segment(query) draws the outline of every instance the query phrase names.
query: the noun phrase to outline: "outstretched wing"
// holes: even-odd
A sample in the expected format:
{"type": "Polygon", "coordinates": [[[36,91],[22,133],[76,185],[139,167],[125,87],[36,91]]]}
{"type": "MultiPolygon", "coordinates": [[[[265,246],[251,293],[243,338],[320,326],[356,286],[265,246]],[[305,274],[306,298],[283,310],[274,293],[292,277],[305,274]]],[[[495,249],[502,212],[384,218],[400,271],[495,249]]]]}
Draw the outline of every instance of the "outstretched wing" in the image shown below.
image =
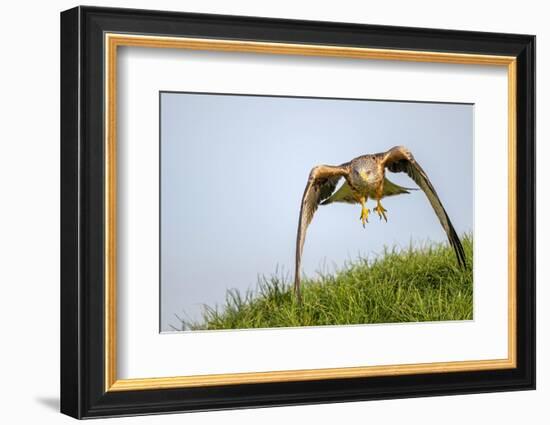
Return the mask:
{"type": "Polygon", "coordinates": [[[329,197],[320,203],[320,205],[327,205],[334,202],[350,203],[355,204],[353,203],[358,203],[357,199],[347,181],[342,184],[340,188],[329,197]]]}
{"type": "Polygon", "coordinates": [[[299,284],[300,286],[300,271],[301,259],[305,238],[307,228],[311,222],[314,214],[321,202],[331,196],[341,178],[349,173],[349,163],[338,166],[318,165],[311,170],[305,190],[302,198],[296,243],[295,280],[295,292],[300,300],[299,284]]]}
{"type": "Polygon", "coordinates": [[[466,260],[464,250],[460,240],[438,196],[436,191],[425,172],[415,159],[410,151],[401,145],[393,148],[386,152],[381,154],[383,165],[392,172],[404,172],[423,190],[432,206],[432,207],[447,235],[449,241],[455,252],[459,265],[466,268],[466,260]]]}

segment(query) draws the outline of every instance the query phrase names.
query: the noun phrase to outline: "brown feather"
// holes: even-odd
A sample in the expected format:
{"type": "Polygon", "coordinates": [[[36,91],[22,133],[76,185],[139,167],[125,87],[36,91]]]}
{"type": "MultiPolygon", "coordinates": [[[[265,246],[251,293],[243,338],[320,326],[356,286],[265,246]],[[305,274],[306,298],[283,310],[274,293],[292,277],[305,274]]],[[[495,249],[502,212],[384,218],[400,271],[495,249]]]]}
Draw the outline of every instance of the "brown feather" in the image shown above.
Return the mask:
{"type": "Polygon", "coordinates": [[[296,243],[295,279],[294,286],[298,300],[301,300],[300,289],[300,273],[301,259],[307,228],[311,222],[315,212],[321,202],[331,196],[335,189],[341,177],[347,176],[349,172],[349,162],[338,166],[320,165],[313,168],[310,173],[303,195],[301,204],[296,243]]]}
{"type": "Polygon", "coordinates": [[[397,146],[384,153],[377,154],[381,159],[382,164],[391,172],[405,172],[424,192],[447,235],[449,241],[455,252],[458,262],[461,267],[466,267],[466,259],[463,247],[459,238],[442,203],[438,196],[436,191],[425,172],[415,159],[410,151],[406,148],[402,146],[397,146]]]}

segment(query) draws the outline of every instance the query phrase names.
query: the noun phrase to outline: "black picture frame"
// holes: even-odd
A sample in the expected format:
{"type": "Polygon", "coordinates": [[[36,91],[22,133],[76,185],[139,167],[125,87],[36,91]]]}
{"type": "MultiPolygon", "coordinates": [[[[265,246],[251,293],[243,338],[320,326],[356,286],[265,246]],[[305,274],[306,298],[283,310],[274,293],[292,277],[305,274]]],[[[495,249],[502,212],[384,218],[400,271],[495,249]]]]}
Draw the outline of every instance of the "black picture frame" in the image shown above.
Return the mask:
{"type": "Polygon", "coordinates": [[[531,35],[505,34],[261,18],[91,7],[77,7],[61,13],[61,413],[80,418],[305,404],[534,389],[535,385],[535,37],[531,35]],[[514,56],[517,60],[517,328],[517,367],[511,369],[285,382],[113,392],[105,391],[104,292],[104,144],[104,32],[132,33],[287,43],[305,43],[322,45],[514,56]]]}

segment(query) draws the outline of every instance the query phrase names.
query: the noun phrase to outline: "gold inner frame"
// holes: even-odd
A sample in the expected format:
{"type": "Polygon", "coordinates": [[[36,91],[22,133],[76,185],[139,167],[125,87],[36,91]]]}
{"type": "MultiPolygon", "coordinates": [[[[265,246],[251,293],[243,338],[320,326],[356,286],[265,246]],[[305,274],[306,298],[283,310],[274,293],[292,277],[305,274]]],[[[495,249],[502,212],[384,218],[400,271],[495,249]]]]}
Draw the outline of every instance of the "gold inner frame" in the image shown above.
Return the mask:
{"type": "Polygon", "coordinates": [[[105,38],[105,189],[105,376],[105,391],[119,391],[276,382],[398,375],[503,369],[516,368],[516,175],[516,57],[504,56],[348,47],[209,39],[168,37],[106,33],[105,38]],[[116,371],[117,354],[116,293],[116,207],[116,162],[117,48],[120,46],[242,52],[272,54],[336,57],[348,58],[500,66],[507,67],[508,77],[508,357],[504,359],[444,362],[296,370],[164,377],[118,379],[116,371]]]}

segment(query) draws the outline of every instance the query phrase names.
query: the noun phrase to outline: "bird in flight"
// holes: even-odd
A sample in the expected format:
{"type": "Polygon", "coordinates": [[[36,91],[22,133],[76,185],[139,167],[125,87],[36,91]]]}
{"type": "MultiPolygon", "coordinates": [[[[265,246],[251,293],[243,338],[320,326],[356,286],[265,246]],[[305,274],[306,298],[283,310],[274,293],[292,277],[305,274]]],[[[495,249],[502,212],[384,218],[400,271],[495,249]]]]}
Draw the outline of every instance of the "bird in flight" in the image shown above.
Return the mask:
{"type": "Polygon", "coordinates": [[[318,165],[311,170],[302,198],[296,244],[295,275],[294,290],[298,300],[301,300],[300,285],[300,276],[301,260],[307,227],[309,226],[319,205],[326,205],[334,202],[357,203],[361,205],[361,212],[360,219],[364,227],[368,220],[370,211],[366,207],[366,203],[369,198],[376,200],[376,207],[372,210],[387,222],[387,211],[380,202],[382,198],[407,193],[412,189],[402,187],[388,180],[385,176],[386,169],[392,172],[404,172],[416,183],[425,194],[440,222],[456,255],[459,266],[466,267],[465,253],[459,238],[433,186],[425,172],[415,159],[410,151],[405,146],[396,146],[385,152],[360,156],[346,163],[337,166],[325,165],[318,165]],[[339,190],[335,191],[338,183],[342,177],[346,180],[339,190]]]}

